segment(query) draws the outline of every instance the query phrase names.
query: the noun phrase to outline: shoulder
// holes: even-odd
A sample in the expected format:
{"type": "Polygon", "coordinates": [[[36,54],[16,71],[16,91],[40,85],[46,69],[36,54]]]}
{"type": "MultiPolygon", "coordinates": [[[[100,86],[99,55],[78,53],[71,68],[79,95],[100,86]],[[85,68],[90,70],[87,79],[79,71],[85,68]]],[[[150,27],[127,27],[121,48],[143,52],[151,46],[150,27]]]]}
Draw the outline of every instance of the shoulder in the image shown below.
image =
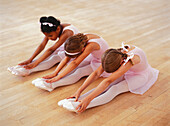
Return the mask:
{"type": "Polygon", "coordinates": [[[62,24],[63,28],[63,32],[62,35],[66,35],[71,36],[75,33],[69,28],[73,25],[69,24],[62,24]]]}
{"type": "Polygon", "coordinates": [[[140,63],[141,59],[139,58],[141,57],[135,54],[133,58],[131,60],[133,65],[135,65],[139,63],[140,63]]]}
{"type": "Polygon", "coordinates": [[[98,43],[94,42],[93,43],[92,41],[88,43],[86,47],[87,48],[91,48],[93,50],[99,50],[100,49],[100,45],[98,43]]]}
{"type": "Polygon", "coordinates": [[[85,47],[83,52],[82,55],[87,55],[96,50],[96,46],[98,46],[94,43],[88,43],[85,47]]]}
{"type": "Polygon", "coordinates": [[[65,27],[70,26],[72,25],[68,23],[63,23],[61,24],[65,29],[65,27]]]}

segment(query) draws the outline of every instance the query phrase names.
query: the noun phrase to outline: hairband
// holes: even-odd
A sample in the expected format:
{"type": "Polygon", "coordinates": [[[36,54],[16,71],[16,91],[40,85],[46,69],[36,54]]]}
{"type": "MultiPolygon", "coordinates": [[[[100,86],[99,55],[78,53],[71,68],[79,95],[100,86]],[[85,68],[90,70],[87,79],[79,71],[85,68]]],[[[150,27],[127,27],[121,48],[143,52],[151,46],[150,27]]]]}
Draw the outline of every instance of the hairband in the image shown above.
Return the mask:
{"type": "Polygon", "coordinates": [[[53,23],[46,22],[41,23],[44,25],[47,25],[48,23],[49,27],[57,26],[52,24],[53,23]]]}
{"type": "Polygon", "coordinates": [[[124,59],[124,61],[123,65],[125,65],[128,61],[134,57],[134,53],[131,53],[131,55],[130,53],[126,59],[124,59]]]}
{"type": "Polygon", "coordinates": [[[128,45],[123,44],[126,42],[122,42],[122,47],[123,51],[129,52],[128,51],[125,47],[126,46],[128,46],[129,49],[131,47],[128,45]]]}
{"type": "Polygon", "coordinates": [[[66,54],[71,55],[76,55],[80,53],[81,52],[71,53],[70,53],[64,50],[66,54]]]}

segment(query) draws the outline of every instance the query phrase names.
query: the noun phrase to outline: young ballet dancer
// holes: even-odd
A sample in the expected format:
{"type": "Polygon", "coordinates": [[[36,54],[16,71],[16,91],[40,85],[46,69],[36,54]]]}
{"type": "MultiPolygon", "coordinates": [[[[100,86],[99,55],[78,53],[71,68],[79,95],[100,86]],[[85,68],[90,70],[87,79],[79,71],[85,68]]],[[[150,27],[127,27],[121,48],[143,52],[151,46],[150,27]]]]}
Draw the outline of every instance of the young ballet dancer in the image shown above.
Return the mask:
{"type": "Polygon", "coordinates": [[[41,17],[40,20],[40,25],[42,33],[45,35],[43,40],[29,59],[23,62],[18,64],[18,65],[13,67],[9,67],[8,70],[12,72],[14,74],[20,76],[26,76],[33,72],[35,72],[49,69],[57,63],[58,63],[65,57],[64,50],[64,44],[63,44],[66,40],[69,37],[78,33],[80,32],[77,29],[77,28],[70,24],[61,24],[60,21],[52,16],[48,16],[50,17],[41,17]],[[49,40],[56,41],[54,45],[47,49],[39,58],[35,59],[36,56],[43,51],[49,40]]]}
{"type": "Polygon", "coordinates": [[[55,88],[61,86],[72,84],[76,82],[81,78],[89,75],[100,66],[101,62],[101,57],[102,55],[109,47],[105,40],[97,35],[85,33],[85,34],[80,33],[78,34],[73,36],[66,40],[64,47],[66,56],[60,63],[57,67],[55,71],[51,74],[43,77],[44,78],[39,78],[35,80],[32,81],[32,82],[35,86],[46,90],[51,91],[55,88]],[[66,66],[62,71],[60,73],[60,70],[65,66],[66,66]],[[67,67],[66,65],[68,63],[67,67]]]}
{"type": "Polygon", "coordinates": [[[118,49],[109,49],[103,54],[102,59],[102,65],[88,77],[82,86],[77,90],[75,94],[68,98],[60,101],[59,100],[58,105],[63,107],[71,111],[74,111],[80,113],[86,110],[86,109],[105,104],[112,100],[114,97],[122,93],[130,91],[131,92],[137,94],[142,94],[146,92],[155,82],[157,80],[159,71],[153,68],[149,65],[145,54],[142,49],[139,48],[135,46],[128,46],[130,45],[125,46],[122,43],[122,48],[118,49]],[[101,75],[107,77],[94,89],[93,89],[86,93],[81,96],[82,91],[86,89],[91,83],[101,76],[101,75]],[[108,73],[103,73],[105,71],[108,73]],[[109,73],[111,74],[106,74],[109,73]]]}

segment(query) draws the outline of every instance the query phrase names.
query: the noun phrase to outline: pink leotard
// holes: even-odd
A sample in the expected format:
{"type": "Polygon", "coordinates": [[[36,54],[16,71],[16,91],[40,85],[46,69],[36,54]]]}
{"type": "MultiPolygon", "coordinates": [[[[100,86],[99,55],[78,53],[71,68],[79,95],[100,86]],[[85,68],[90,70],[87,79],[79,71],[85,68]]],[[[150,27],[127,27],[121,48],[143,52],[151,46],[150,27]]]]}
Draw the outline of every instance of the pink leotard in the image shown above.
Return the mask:
{"type": "Polygon", "coordinates": [[[135,46],[136,47],[132,50],[128,52],[128,54],[133,53],[135,54],[133,55],[138,55],[140,58],[140,63],[137,64],[132,67],[126,72],[124,77],[128,84],[129,90],[133,93],[138,94],[142,94],[146,92],[156,81],[157,80],[159,71],[157,69],[153,68],[149,65],[145,54],[143,50],[135,46]]]}
{"type": "MultiPolygon", "coordinates": [[[[64,48],[64,43],[54,52],[56,53],[63,59],[65,57],[64,48]]],[[[66,31],[64,30],[69,30],[73,31],[73,35],[78,34],[79,33],[78,29],[74,26],[72,25],[68,25],[70,26],[66,26],[63,30],[62,32],[66,31]]]]}
{"type": "Polygon", "coordinates": [[[90,55],[91,58],[89,59],[91,60],[90,63],[91,66],[94,72],[101,64],[101,59],[102,55],[109,47],[109,46],[105,40],[101,37],[100,38],[94,39],[90,39],[88,42],[88,43],[93,42],[97,43],[98,45],[99,43],[100,49],[99,50],[93,51],[90,55]]]}

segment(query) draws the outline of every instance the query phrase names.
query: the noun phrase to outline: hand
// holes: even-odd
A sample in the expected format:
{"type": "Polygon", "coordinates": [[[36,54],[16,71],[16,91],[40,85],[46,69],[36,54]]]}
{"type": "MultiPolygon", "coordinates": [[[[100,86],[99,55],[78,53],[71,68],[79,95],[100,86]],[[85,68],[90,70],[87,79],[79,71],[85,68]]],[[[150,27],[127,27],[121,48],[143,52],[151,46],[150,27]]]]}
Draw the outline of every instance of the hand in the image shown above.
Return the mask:
{"type": "Polygon", "coordinates": [[[33,62],[29,64],[24,66],[25,69],[31,69],[37,66],[38,65],[34,62],[33,62]]]}
{"type": "Polygon", "coordinates": [[[32,60],[27,60],[18,64],[19,65],[26,65],[32,62],[30,61],[32,60]]]}
{"type": "Polygon", "coordinates": [[[52,73],[43,77],[42,78],[46,79],[50,79],[56,76],[57,74],[56,73],[52,73]]]}
{"type": "Polygon", "coordinates": [[[86,110],[86,109],[90,102],[90,100],[86,98],[82,99],[84,100],[77,101],[81,103],[76,107],[76,110],[79,110],[76,112],[81,113],[86,110]]]}
{"type": "Polygon", "coordinates": [[[66,99],[75,98],[75,102],[77,102],[79,97],[80,97],[80,94],[82,94],[78,91],[66,99]]]}
{"type": "Polygon", "coordinates": [[[45,82],[50,83],[51,83],[55,82],[59,80],[57,77],[54,77],[54,78],[46,80],[45,81],[45,82]]]}

